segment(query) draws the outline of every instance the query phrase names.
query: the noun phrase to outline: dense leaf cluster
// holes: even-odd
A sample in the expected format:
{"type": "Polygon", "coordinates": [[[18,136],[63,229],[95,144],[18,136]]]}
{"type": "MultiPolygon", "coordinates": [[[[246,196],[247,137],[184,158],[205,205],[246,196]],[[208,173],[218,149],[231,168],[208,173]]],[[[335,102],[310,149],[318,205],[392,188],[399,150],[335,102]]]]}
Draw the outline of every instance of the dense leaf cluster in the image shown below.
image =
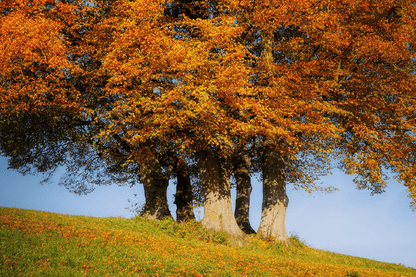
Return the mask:
{"type": "Polygon", "coordinates": [[[0,152],[10,158],[10,167],[24,172],[52,172],[62,165],[69,169],[62,182],[75,193],[88,193],[95,185],[115,183],[143,183],[147,200],[143,213],[158,218],[168,215],[166,189],[170,179],[176,178],[178,188],[175,201],[184,220],[194,217],[190,205],[196,201],[204,202],[206,213],[202,224],[208,228],[237,234],[233,226],[224,227],[221,220],[229,221],[232,214],[229,197],[230,177],[234,176],[243,200],[250,196],[249,174],[262,173],[264,194],[261,233],[265,236],[281,236],[268,217],[271,210],[283,214],[287,205],[286,184],[291,183],[308,191],[323,189],[315,185],[317,178],[336,166],[355,176],[358,188],[380,193],[385,189],[387,173],[391,173],[408,188],[413,206],[416,199],[415,120],[415,91],[416,6],[413,0],[365,1],[310,0],[306,1],[230,1],[157,0],[151,1],[99,0],[92,2],[77,0],[8,0],[0,2],[0,152]]]}

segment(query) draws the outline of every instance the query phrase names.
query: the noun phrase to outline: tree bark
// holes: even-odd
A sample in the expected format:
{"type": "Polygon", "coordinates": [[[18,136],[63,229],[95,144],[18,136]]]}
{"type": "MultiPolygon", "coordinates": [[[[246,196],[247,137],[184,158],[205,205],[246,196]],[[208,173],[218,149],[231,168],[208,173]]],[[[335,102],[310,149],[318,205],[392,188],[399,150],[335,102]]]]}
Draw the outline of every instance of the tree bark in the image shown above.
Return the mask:
{"type": "Polygon", "coordinates": [[[193,198],[192,187],[188,170],[184,161],[180,160],[176,171],[177,175],[177,184],[175,198],[175,203],[177,207],[176,212],[178,222],[186,222],[195,219],[193,208],[193,204],[192,202],[193,198]]]}
{"type": "Polygon", "coordinates": [[[207,151],[200,151],[196,153],[196,157],[204,189],[204,216],[201,222],[202,227],[212,231],[225,232],[227,233],[232,243],[241,246],[246,243],[246,237],[239,227],[234,216],[232,208],[230,187],[231,167],[231,162],[229,158],[220,163],[218,158],[209,150],[207,151]]]}
{"type": "Polygon", "coordinates": [[[257,234],[261,238],[277,240],[284,245],[292,245],[286,232],[285,223],[285,218],[289,200],[286,193],[285,166],[285,162],[280,153],[271,149],[267,148],[266,149],[263,154],[263,162],[262,166],[263,174],[263,194],[262,213],[260,225],[257,234]]]}
{"type": "MultiPolygon", "coordinates": [[[[262,160],[263,186],[263,192],[262,213],[260,225],[257,234],[261,238],[277,240],[285,245],[292,245],[286,232],[285,223],[286,210],[289,202],[286,192],[285,162],[281,154],[268,145],[268,141],[266,139],[263,143],[265,148],[263,153],[262,160]]],[[[265,63],[264,66],[262,80],[264,86],[269,86],[269,78],[273,76],[273,70],[272,65],[275,63],[273,55],[273,45],[274,39],[273,32],[269,30],[263,29],[261,36],[261,44],[262,48],[261,57],[265,63]]]]}
{"type": "Polygon", "coordinates": [[[145,205],[140,215],[147,217],[151,219],[157,219],[159,220],[165,217],[171,217],[171,214],[169,210],[167,198],[167,190],[169,183],[169,178],[164,175],[158,161],[156,157],[152,156],[144,161],[141,165],[139,174],[144,187],[145,199],[145,205]]]}
{"type": "Polygon", "coordinates": [[[252,189],[251,182],[250,168],[251,166],[251,160],[248,154],[243,153],[239,153],[235,161],[234,168],[234,178],[235,176],[237,186],[236,191],[236,198],[235,217],[238,225],[243,232],[247,234],[252,234],[256,233],[250,224],[249,219],[250,198],[252,189]]]}

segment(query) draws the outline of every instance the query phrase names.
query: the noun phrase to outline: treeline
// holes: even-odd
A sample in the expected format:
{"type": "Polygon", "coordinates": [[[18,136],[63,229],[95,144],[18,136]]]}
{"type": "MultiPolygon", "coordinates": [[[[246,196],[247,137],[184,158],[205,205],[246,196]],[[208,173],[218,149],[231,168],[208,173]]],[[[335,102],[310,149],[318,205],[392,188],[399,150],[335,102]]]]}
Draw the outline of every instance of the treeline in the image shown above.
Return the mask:
{"type": "Polygon", "coordinates": [[[285,186],[292,184],[307,191],[335,189],[316,186],[315,181],[335,166],[356,177],[357,187],[381,194],[386,186],[386,173],[392,172],[408,189],[413,205],[416,198],[415,123],[415,87],[416,7],[411,0],[377,1],[248,1],[157,1],[99,0],[91,2],[80,0],[40,0],[24,1],[6,0],[0,2],[0,82],[0,154],[10,157],[9,166],[22,172],[43,172],[47,180],[57,168],[64,166],[67,170],[60,183],[77,194],[90,193],[96,185],[117,184],[143,184],[146,201],[141,215],[157,219],[170,216],[166,192],[170,179],[176,179],[177,221],[194,219],[193,207],[196,201],[204,204],[204,216],[201,223],[207,229],[227,232],[237,245],[246,241],[244,233],[254,233],[249,221],[251,174],[260,174],[263,187],[262,213],[258,236],[291,244],[285,229],[285,217],[288,200],[285,186]],[[237,189],[236,210],[232,210],[230,193],[232,176],[237,189]]]}

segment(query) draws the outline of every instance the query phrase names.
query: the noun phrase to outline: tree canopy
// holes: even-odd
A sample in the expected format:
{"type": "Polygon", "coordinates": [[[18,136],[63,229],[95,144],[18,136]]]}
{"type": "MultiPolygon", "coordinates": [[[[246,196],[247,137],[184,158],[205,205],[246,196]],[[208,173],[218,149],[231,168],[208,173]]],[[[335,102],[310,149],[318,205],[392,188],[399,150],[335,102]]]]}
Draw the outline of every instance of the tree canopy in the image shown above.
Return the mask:
{"type": "MultiPolygon", "coordinates": [[[[171,174],[190,177],[186,166],[195,163],[204,192],[205,210],[203,225],[211,229],[228,231],[238,242],[243,235],[236,228],[229,195],[230,179],[236,161],[250,160],[249,171],[263,173],[263,194],[262,236],[284,236],[284,216],[287,205],[285,186],[289,182],[308,190],[315,188],[314,181],[329,168],[337,166],[356,177],[357,187],[379,193],[385,188],[387,174],[392,174],[407,187],[414,208],[416,199],[415,95],[416,3],[412,0],[371,1],[313,0],[269,1],[233,0],[225,1],[99,0],[91,2],[79,0],[0,1],[0,149],[2,154],[11,157],[10,167],[45,172],[65,164],[75,170],[94,172],[97,183],[107,178],[108,182],[138,180],[144,185],[149,197],[166,198],[166,188],[171,174]],[[273,223],[267,220],[271,211],[283,215],[283,231],[274,231],[273,223]]],[[[162,203],[148,202],[149,209],[162,203]]]]}

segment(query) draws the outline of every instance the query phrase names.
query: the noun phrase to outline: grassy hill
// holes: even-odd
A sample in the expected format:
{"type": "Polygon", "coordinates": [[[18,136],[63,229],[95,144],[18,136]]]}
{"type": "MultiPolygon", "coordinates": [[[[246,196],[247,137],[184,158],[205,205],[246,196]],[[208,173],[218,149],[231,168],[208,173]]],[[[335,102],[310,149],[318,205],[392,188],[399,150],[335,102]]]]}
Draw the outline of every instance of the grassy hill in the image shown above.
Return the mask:
{"type": "Polygon", "coordinates": [[[208,233],[199,227],[198,223],[178,224],[172,220],[165,220],[157,222],[142,218],[127,219],[121,218],[100,218],[66,215],[37,211],[0,207],[0,276],[338,276],[416,276],[416,270],[395,264],[386,263],[319,250],[306,246],[295,237],[291,238],[295,247],[285,248],[276,243],[262,241],[250,236],[250,244],[241,248],[227,244],[227,237],[221,233],[208,233]]]}

